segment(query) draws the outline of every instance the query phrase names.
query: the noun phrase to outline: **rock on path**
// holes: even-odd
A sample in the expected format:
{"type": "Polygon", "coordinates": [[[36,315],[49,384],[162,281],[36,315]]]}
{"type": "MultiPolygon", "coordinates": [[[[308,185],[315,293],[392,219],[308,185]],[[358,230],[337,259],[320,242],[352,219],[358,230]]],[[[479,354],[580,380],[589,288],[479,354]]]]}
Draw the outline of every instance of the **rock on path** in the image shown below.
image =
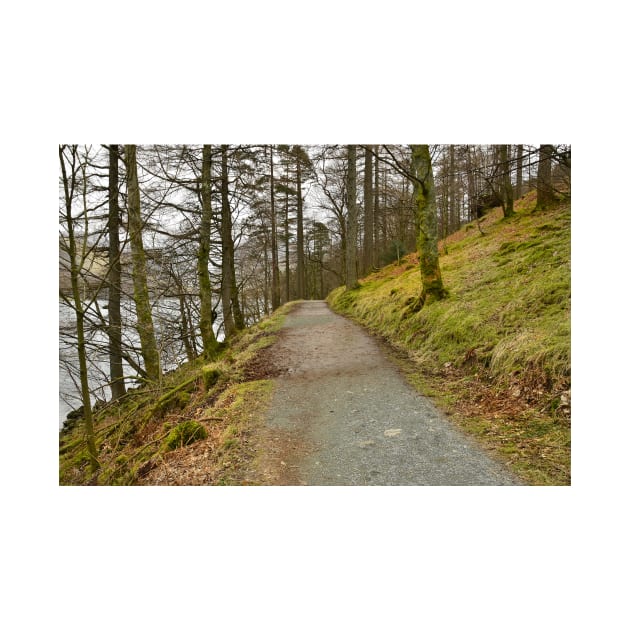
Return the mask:
{"type": "Polygon", "coordinates": [[[332,312],[324,301],[308,301],[299,304],[286,318],[281,337],[271,350],[268,358],[281,375],[275,379],[276,388],[266,422],[270,448],[265,471],[267,484],[332,485],[519,485],[519,481],[459,431],[426,399],[413,390],[376,341],[357,325],[332,312]]]}

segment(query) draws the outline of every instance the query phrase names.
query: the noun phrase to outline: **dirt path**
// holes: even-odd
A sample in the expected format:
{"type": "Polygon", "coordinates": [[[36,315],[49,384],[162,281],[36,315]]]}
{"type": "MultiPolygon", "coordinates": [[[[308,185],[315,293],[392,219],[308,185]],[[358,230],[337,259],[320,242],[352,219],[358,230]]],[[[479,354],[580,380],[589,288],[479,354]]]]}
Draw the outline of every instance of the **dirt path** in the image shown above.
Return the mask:
{"type": "Polygon", "coordinates": [[[468,438],[462,435],[428,400],[415,392],[388,358],[378,343],[357,325],[332,312],[323,300],[300,303],[287,317],[280,340],[271,348],[266,358],[280,375],[275,380],[276,388],[266,422],[266,455],[261,464],[265,482],[277,485],[517,485],[519,481],[486,455],[468,438]]]}

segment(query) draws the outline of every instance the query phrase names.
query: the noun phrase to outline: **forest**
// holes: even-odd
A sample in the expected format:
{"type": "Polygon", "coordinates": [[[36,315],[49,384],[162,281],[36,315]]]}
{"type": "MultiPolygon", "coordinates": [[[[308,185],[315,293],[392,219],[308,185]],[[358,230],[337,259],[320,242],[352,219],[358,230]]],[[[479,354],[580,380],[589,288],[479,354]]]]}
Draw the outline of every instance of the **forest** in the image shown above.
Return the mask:
{"type": "Polygon", "coordinates": [[[446,239],[467,225],[483,237],[488,213],[497,207],[506,221],[515,215],[515,202],[532,192],[538,212],[570,201],[571,145],[155,145],[59,145],[60,430],[66,431],[80,424],[93,472],[99,468],[93,416],[97,410],[139,388],[149,388],[158,396],[164,392],[166,375],[186,364],[215,361],[243,332],[289,303],[301,300],[323,300],[336,288],[356,289],[361,279],[415,252],[422,276],[415,297],[407,306],[412,313],[447,297],[450,289],[441,281],[440,262],[446,239]]]}

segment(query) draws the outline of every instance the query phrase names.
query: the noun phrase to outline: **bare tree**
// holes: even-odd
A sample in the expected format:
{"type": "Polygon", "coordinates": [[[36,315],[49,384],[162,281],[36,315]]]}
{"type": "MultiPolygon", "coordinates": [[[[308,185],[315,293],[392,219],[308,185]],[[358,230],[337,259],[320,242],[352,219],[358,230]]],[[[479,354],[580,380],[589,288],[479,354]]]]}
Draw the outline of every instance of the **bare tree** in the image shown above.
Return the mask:
{"type": "Polygon", "coordinates": [[[356,145],[348,145],[347,150],[348,169],[347,182],[347,204],[348,208],[347,227],[346,275],[346,286],[348,290],[358,288],[357,269],[357,233],[358,229],[357,222],[356,181],[356,162],[357,158],[356,145]]]}
{"type": "Polygon", "coordinates": [[[244,324],[239,301],[235,270],[232,212],[229,199],[228,145],[221,145],[221,232],[222,254],[222,275],[221,292],[225,334],[226,338],[232,337],[235,332],[243,328],[244,324]]]}
{"type": "Polygon", "coordinates": [[[509,145],[501,144],[499,150],[502,176],[501,193],[504,218],[508,218],[514,215],[513,194],[511,179],[511,170],[509,156],[509,145]]]}
{"type": "Polygon", "coordinates": [[[80,382],[83,407],[83,421],[90,462],[91,471],[96,472],[100,466],[98,461],[95,441],[88,374],[84,325],[85,321],[85,308],[80,295],[80,273],[85,261],[85,256],[77,252],[77,245],[75,237],[74,221],[72,212],[73,200],[77,191],[79,172],[83,169],[83,178],[85,187],[85,164],[80,163],[76,144],[71,146],[59,145],[59,156],[64,197],[64,219],[67,238],[73,304],[76,317],[77,346],[80,374],[80,382]],[[68,162],[69,174],[66,164],[68,162]]]}
{"type": "Polygon", "coordinates": [[[161,376],[160,359],[157,347],[150,300],[147,282],[146,259],[142,237],[143,231],[143,222],[141,214],[140,197],[137,168],[135,145],[125,145],[125,157],[127,173],[128,216],[129,226],[129,236],[132,254],[134,297],[137,316],[137,329],[139,334],[144,367],[148,380],[158,382],[161,376]]]}
{"type": "Polygon", "coordinates": [[[214,321],[212,301],[212,286],[208,269],[211,243],[212,210],[211,195],[211,145],[203,145],[202,154],[201,189],[201,221],[199,231],[199,244],[197,256],[197,270],[199,287],[200,309],[200,315],[199,324],[203,347],[203,353],[206,360],[211,360],[217,355],[218,343],[213,328],[214,321]]]}
{"type": "Polygon", "coordinates": [[[373,148],[369,145],[365,150],[364,189],[364,226],[363,249],[363,272],[368,273],[374,268],[374,209],[373,186],[373,171],[372,167],[373,161],[373,148]]]}
{"type": "Polygon", "coordinates": [[[539,159],[537,179],[537,209],[543,210],[551,206],[554,202],[555,198],[552,183],[552,159],[554,150],[552,144],[541,144],[539,150],[539,159]]]}
{"type": "Polygon", "coordinates": [[[379,160],[379,145],[374,145],[374,152],[375,161],[374,168],[374,189],[373,193],[374,203],[373,212],[374,234],[374,257],[375,265],[379,267],[382,251],[382,243],[380,233],[380,227],[382,220],[380,210],[380,177],[379,173],[380,169],[379,160]]]}
{"type": "Polygon", "coordinates": [[[304,173],[305,169],[310,172],[313,168],[308,154],[301,145],[295,145],[292,150],[295,157],[296,169],[297,205],[297,224],[296,228],[297,264],[296,274],[297,278],[297,297],[305,300],[306,294],[305,260],[304,239],[304,203],[302,187],[304,179],[304,173]]]}
{"type": "Polygon", "coordinates": [[[517,147],[516,168],[516,177],[515,196],[518,200],[522,197],[523,193],[523,185],[522,187],[523,179],[523,145],[518,143],[517,147]]]}
{"type": "Polygon", "coordinates": [[[271,212],[271,232],[272,284],[271,288],[272,298],[272,309],[275,310],[280,306],[280,284],[278,260],[277,233],[277,218],[275,206],[275,184],[274,171],[273,144],[270,147],[270,190],[271,212]]]}
{"type": "Polygon", "coordinates": [[[109,320],[108,331],[109,340],[110,384],[113,400],[120,398],[126,393],[124,378],[122,350],[121,303],[121,255],[119,234],[120,224],[120,210],[118,200],[118,181],[119,177],[118,160],[118,145],[109,145],[109,207],[108,224],[109,246],[108,252],[109,260],[108,283],[108,316],[109,320]]]}

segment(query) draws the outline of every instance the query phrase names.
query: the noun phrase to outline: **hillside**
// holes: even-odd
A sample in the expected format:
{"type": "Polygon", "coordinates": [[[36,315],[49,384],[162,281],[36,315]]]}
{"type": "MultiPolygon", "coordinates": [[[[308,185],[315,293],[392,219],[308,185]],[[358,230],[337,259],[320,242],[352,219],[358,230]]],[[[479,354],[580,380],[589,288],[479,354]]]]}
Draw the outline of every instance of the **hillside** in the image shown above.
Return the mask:
{"type": "Polygon", "coordinates": [[[222,485],[259,483],[251,476],[250,463],[257,457],[259,434],[258,429],[272,391],[268,368],[260,359],[262,350],[272,345],[285,316],[296,303],[290,303],[281,307],[271,316],[239,334],[214,362],[209,363],[199,358],[165,375],[159,386],[131,389],[121,401],[108,404],[95,410],[95,432],[100,470],[92,476],[81,420],[70,423],[60,434],[60,485],[222,485]]]}
{"type": "Polygon", "coordinates": [[[410,380],[420,391],[430,396],[461,426],[532,484],[570,484],[570,205],[564,205],[543,213],[535,211],[535,192],[515,203],[516,216],[506,221],[498,208],[486,215],[479,224],[469,224],[440,243],[440,265],[449,297],[415,312],[410,306],[420,290],[421,280],[415,253],[363,279],[360,288],[349,292],[342,287],[332,292],[328,299],[332,308],[364,325],[399,350],[401,364],[410,380]]]}

